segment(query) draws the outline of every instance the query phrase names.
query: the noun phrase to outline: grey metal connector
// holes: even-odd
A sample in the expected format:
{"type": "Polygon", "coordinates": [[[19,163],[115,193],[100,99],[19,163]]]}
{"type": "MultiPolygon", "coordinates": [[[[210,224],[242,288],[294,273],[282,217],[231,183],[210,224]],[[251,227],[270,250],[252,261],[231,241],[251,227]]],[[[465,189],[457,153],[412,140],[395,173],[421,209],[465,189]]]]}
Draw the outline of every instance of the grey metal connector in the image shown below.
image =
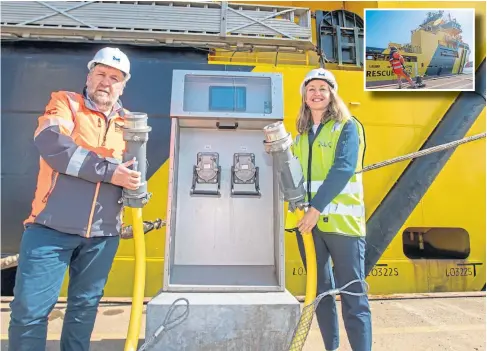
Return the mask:
{"type": "Polygon", "coordinates": [[[289,202],[289,209],[292,211],[297,208],[303,209],[305,205],[304,200],[306,193],[304,186],[304,176],[299,161],[292,153],[290,148],[293,143],[290,133],[287,133],[282,122],[280,121],[266,126],[263,129],[265,136],[264,144],[265,150],[268,154],[272,155],[274,161],[277,166],[279,177],[279,185],[285,201],[289,202]]]}
{"type": "Polygon", "coordinates": [[[123,189],[123,202],[124,206],[136,208],[141,208],[145,206],[149,200],[152,194],[147,192],[147,184],[146,175],[147,171],[146,150],[146,146],[148,139],[148,135],[152,128],[147,125],[148,117],[146,113],[136,112],[130,112],[125,115],[124,119],[123,138],[126,143],[126,149],[123,156],[123,162],[127,162],[135,157],[136,161],[132,168],[141,173],[141,186],[135,190],[123,189]]]}

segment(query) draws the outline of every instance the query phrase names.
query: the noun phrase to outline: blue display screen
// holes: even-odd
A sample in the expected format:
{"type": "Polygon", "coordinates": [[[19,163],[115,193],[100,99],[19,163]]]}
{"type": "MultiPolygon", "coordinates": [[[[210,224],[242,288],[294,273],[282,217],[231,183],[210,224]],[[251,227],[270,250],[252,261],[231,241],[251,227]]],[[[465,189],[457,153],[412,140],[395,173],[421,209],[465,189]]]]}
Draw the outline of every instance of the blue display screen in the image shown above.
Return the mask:
{"type": "Polygon", "coordinates": [[[209,93],[209,111],[246,111],[246,87],[218,86],[211,86],[209,93]]]}

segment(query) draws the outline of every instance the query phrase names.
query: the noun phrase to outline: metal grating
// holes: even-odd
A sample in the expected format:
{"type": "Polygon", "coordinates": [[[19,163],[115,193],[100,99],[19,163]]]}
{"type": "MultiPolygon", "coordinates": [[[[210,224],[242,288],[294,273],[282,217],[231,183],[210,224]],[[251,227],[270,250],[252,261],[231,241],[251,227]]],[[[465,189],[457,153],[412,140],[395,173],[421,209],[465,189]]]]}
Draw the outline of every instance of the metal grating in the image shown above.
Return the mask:
{"type": "Polygon", "coordinates": [[[306,8],[244,4],[230,4],[226,2],[176,2],[108,1],[36,2],[4,1],[2,5],[1,18],[2,40],[11,39],[22,40],[51,39],[71,41],[121,42],[145,43],[155,45],[194,45],[198,46],[250,48],[258,47],[272,49],[285,47],[297,50],[305,50],[314,49],[311,31],[311,11],[306,8]]]}
{"type": "Polygon", "coordinates": [[[340,65],[349,64],[361,67],[363,66],[363,57],[364,27],[362,18],[356,14],[352,12],[344,10],[336,10],[334,11],[317,11],[316,14],[318,48],[324,55],[328,62],[338,63],[340,65]]]}

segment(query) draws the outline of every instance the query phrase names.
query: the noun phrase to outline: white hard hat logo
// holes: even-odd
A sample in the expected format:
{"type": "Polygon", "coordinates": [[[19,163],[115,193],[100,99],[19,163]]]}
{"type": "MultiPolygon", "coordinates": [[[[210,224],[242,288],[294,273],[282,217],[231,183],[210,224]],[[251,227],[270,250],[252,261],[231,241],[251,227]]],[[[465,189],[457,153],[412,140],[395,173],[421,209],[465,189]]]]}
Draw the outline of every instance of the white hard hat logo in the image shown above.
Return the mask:
{"type": "Polygon", "coordinates": [[[103,64],[117,69],[121,71],[125,74],[127,81],[130,77],[130,62],[128,58],[121,50],[117,48],[105,47],[97,52],[94,57],[88,64],[88,69],[92,69],[95,64],[103,64]]]}
{"type": "Polygon", "coordinates": [[[301,85],[300,90],[302,96],[304,92],[304,88],[308,82],[314,79],[318,79],[323,80],[328,83],[331,87],[333,89],[334,89],[336,93],[338,90],[338,85],[334,76],[331,72],[326,70],[322,68],[318,68],[320,69],[315,69],[309,72],[304,79],[301,85]]]}

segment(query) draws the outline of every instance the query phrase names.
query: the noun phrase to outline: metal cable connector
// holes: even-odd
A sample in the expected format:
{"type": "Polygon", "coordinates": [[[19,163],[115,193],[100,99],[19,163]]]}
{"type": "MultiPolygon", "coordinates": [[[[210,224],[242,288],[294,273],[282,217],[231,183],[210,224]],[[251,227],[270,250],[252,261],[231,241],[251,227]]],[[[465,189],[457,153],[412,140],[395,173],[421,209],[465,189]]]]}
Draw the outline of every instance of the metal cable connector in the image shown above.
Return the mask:
{"type": "MultiPolygon", "coordinates": [[[[166,221],[158,218],[159,219],[157,219],[153,221],[143,221],[143,225],[144,233],[145,234],[153,230],[157,230],[166,225],[166,221]]],[[[123,227],[120,234],[121,239],[129,239],[133,238],[133,229],[131,225],[130,225],[123,227]]]]}
{"type": "Polygon", "coordinates": [[[163,322],[156,330],[144,343],[139,349],[138,351],[144,351],[148,349],[163,331],[167,331],[174,328],[181,323],[188,317],[189,313],[189,301],[185,298],[178,298],[170,306],[165,318],[163,322]],[[179,301],[183,301],[186,303],[184,312],[182,314],[171,320],[170,318],[178,306],[183,306],[175,304],[179,301]]]}

